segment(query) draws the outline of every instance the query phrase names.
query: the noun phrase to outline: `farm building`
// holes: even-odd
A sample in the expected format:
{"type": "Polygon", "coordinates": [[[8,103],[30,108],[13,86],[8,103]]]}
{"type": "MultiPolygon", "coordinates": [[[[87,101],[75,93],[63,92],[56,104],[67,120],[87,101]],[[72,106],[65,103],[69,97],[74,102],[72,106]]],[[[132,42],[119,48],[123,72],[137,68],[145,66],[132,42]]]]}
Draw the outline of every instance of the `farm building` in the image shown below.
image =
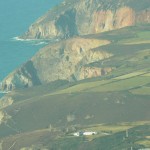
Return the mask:
{"type": "Polygon", "coordinates": [[[73,133],[74,136],[87,136],[96,135],[98,133],[96,132],[89,131],[85,132],[81,132],[83,131],[79,132],[73,133]]]}

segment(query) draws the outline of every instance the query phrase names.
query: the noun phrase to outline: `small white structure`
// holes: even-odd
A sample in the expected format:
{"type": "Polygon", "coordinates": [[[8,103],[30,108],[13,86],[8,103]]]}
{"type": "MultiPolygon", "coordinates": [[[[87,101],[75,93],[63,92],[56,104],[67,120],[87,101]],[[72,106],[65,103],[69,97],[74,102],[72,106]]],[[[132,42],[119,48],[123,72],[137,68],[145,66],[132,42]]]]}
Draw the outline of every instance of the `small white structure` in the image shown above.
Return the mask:
{"type": "Polygon", "coordinates": [[[78,132],[74,133],[73,134],[73,135],[79,137],[80,135],[80,133],[78,132]]]}
{"type": "Polygon", "coordinates": [[[79,132],[73,133],[73,135],[78,137],[81,136],[88,136],[97,135],[99,133],[96,132],[89,131],[85,132],[79,132]]]}
{"type": "Polygon", "coordinates": [[[88,136],[92,135],[96,135],[98,133],[96,132],[83,132],[83,135],[88,136]]]}

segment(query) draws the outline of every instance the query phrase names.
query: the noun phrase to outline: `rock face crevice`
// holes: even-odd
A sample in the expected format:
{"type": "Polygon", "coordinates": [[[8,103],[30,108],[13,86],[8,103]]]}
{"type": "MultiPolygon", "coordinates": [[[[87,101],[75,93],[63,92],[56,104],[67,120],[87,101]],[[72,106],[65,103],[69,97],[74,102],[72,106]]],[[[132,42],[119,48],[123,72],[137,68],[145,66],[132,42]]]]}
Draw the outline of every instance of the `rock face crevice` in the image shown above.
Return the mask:
{"type": "Polygon", "coordinates": [[[58,33],[61,37],[66,39],[67,38],[71,37],[75,35],[78,35],[77,27],[76,22],[76,10],[74,9],[72,9],[65,12],[65,13],[59,16],[58,20],[56,20],[55,25],[58,30],[59,33],[58,33]]]}
{"type": "Polygon", "coordinates": [[[7,91],[11,91],[17,88],[26,88],[37,85],[40,85],[41,83],[37,75],[37,73],[32,61],[29,61],[26,63],[20,68],[16,70],[7,77],[4,80],[1,84],[1,90],[7,91]]]}
{"type": "Polygon", "coordinates": [[[30,39],[38,39],[57,38],[59,39],[72,37],[76,35],[81,35],[99,33],[106,31],[117,29],[128,26],[132,26],[138,23],[150,23],[150,2],[147,0],[145,0],[141,2],[138,0],[130,0],[126,1],[122,0],[86,0],[78,1],[80,0],[68,0],[70,1],[65,1],[62,3],[57,7],[51,10],[45,15],[37,20],[21,38],[30,39]]]}

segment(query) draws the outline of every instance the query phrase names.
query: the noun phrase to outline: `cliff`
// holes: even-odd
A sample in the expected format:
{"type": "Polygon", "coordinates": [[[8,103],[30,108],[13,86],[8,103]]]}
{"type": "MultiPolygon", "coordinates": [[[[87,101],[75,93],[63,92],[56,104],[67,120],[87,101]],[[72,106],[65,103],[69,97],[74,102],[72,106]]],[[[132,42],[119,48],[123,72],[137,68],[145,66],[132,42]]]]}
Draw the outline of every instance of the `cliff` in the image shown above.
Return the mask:
{"type": "MultiPolygon", "coordinates": [[[[77,37],[75,38],[74,38],[55,43],[56,44],[49,45],[40,50],[32,59],[23,65],[23,66],[12,73],[7,77],[3,80],[1,89],[9,91],[18,88],[25,88],[50,82],[58,80],[62,80],[75,81],[88,78],[104,75],[105,69],[103,68],[97,68],[85,69],[88,70],[84,76],[85,72],[85,71],[83,71],[84,66],[91,63],[108,58],[112,56],[112,54],[104,51],[101,48],[98,52],[93,49],[110,43],[110,42],[106,40],[90,39],[89,39],[77,37]]],[[[111,69],[106,69],[108,71],[105,71],[110,73],[111,69]]]]}
{"type": "MultiPolygon", "coordinates": [[[[25,88],[50,82],[58,80],[76,81],[84,79],[89,78],[105,75],[113,70],[110,66],[103,67],[87,67],[87,65],[113,56],[112,52],[104,51],[100,46],[106,45],[115,40],[113,39],[106,38],[110,40],[105,40],[105,38],[91,38],[92,36],[91,34],[95,35],[95,34],[111,30],[118,29],[128,26],[132,26],[136,24],[141,24],[150,23],[150,0],[144,0],[143,1],[137,0],[130,0],[126,1],[122,0],[66,0],[56,7],[51,10],[45,15],[37,20],[21,38],[30,39],[59,39],[55,44],[51,44],[41,50],[30,60],[21,67],[16,70],[3,80],[0,89],[3,90],[12,90],[18,88],[25,88]],[[98,51],[93,50],[99,47],[98,51]]],[[[135,32],[135,38],[137,35],[135,32]]]]}
{"type": "Polygon", "coordinates": [[[117,29],[128,26],[132,26],[136,24],[143,23],[150,23],[150,0],[130,0],[126,1],[122,0],[66,0],[56,7],[51,10],[46,14],[42,17],[38,19],[35,23],[31,25],[29,29],[21,38],[30,39],[42,39],[57,38],[55,39],[68,38],[77,35],[82,35],[100,33],[106,31],[117,29]]]}

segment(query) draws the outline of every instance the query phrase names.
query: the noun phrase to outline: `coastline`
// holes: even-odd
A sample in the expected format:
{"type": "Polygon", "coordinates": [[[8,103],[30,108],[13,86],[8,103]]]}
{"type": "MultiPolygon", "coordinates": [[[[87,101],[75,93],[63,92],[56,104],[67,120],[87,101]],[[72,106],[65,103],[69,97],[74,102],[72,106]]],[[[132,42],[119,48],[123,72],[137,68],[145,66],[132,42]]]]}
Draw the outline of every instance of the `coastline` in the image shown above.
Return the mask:
{"type": "Polygon", "coordinates": [[[16,42],[24,42],[29,43],[36,46],[41,45],[45,46],[46,45],[50,44],[51,43],[59,42],[61,40],[56,38],[56,39],[51,38],[53,39],[27,39],[21,38],[18,36],[15,37],[11,38],[11,41],[16,42]]]}
{"type": "Polygon", "coordinates": [[[9,93],[9,91],[0,91],[0,94],[5,94],[9,93]]]}
{"type": "Polygon", "coordinates": [[[0,99],[6,94],[7,94],[11,91],[0,91],[0,99]]]}
{"type": "Polygon", "coordinates": [[[46,39],[47,40],[35,39],[24,39],[17,36],[18,37],[15,37],[11,38],[12,41],[17,42],[17,41],[24,42],[32,43],[34,45],[47,45],[48,44],[50,40],[46,39]]]}
{"type": "Polygon", "coordinates": [[[5,94],[4,93],[0,93],[0,100],[5,94]]]}
{"type": "Polygon", "coordinates": [[[47,44],[50,42],[57,42],[61,40],[57,38],[41,39],[35,39],[37,38],[33,39],[28,39],[22,38],[18,36],[14,37],[10,38],[12,39],[10,40],[15,41],[30,42],[47,42],[47,44]]]}

